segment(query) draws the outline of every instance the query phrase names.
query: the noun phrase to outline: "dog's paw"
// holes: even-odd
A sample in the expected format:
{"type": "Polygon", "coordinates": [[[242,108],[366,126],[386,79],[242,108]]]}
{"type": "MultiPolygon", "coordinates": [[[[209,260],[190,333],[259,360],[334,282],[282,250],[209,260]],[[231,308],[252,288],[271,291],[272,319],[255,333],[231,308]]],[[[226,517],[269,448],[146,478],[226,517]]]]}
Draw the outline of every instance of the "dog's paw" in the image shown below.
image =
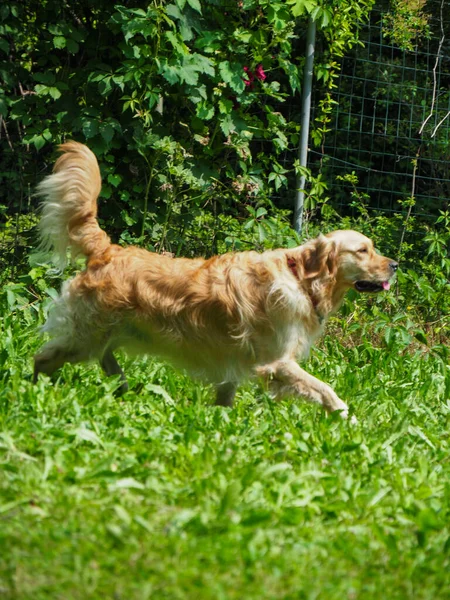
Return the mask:
{"type": "MultiPolygon", "coordinates": [[[[349,416],[349,409],[347,405],[343,402],[341,401],[340,400],[341,404],[340,406],[335,408],[332,412],[337,412],[342,419],[348,420],[349,416]]],[[[350,424],[355,425],[359,422],[358,421],[355,415],[352,415],[349,420],[350,424]]]]}
{"type": "Polygon", "coordinates": [[[349,413],[349,408],[346,404],[345,402],[344,402],[336,396],[334,400],[334,405],[331,411],[332,413],[337,412],[342,419],[348,419],[349,413]]]}
{"type": "Polygon", "coordinates": [[[337,409],[341,418],[346,420],[348,419],[349,413],[348,407],[340,409],[337,409]]]}
{"type": "MultiPolygon", "coordinates": [[[[339,413],[342,419],[348,420],[349,416],[349,413],[348,408],[344,410],[340,410],[339,413]]],[[[355,415],[352,415],[350,418],[349,422],[351,425],[355,425],[358,424],[358,420],[355,415]]]]}

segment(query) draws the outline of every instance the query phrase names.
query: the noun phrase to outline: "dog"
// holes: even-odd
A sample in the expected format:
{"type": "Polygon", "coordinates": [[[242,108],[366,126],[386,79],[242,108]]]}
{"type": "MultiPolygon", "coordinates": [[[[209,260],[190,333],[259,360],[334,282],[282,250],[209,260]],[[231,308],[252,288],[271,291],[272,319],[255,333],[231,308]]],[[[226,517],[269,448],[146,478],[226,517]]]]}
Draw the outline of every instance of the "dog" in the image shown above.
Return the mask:
{"type": "Polygon", "coordinates": [[[34,358],[34,382],[40,373],[50,375],[63,364],[97,360],[107,375],[119,375],[121,394],[129,390],[125,376],[113,353],[121,346],[130,352],[156,355],[216,385],[216,404],[231,407],[239,381],[253,377],[263,378],[274,397],[296,396],[320,405],[328,412],[340,411],[341,417],[348,417],[348,407],[329,386],[301,368],[296,360],[306,357],[312,345],[322,332],[329,316],[339,308],[347,291],[352,288],[362,293],[387,291],[399,263],[375,253],[372,241],[360,233],[349,230],[338,230],[291,249],[229,253],[206,259],[173,258],[134,247],[121,247],[112,243],[97,221],[97,200],[101,187],[101,177],[96,157],[85,145],[72,141],[58,147],[62,153],[52,171],[38,186],[37,193],[43,198],[39,228],[43,250],[55,252],[60,269],[65,265],[68,248],[73,256],[83,255],[87,260],[85,271],[65,283],[43,329],[52,337],[34,358]]]}

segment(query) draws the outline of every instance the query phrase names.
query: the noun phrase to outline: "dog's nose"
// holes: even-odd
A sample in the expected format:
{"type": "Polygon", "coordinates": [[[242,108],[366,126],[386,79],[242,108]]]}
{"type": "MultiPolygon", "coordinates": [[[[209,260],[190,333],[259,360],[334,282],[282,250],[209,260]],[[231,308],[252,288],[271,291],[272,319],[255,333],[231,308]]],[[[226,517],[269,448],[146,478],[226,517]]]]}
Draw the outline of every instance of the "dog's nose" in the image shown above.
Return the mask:
{"type": "Polygon", "coordinates": [[[398,268],[399,264],[396,262],[391,262],[389,265],[391,269],[392,269],[395,273],[398,268]]]}

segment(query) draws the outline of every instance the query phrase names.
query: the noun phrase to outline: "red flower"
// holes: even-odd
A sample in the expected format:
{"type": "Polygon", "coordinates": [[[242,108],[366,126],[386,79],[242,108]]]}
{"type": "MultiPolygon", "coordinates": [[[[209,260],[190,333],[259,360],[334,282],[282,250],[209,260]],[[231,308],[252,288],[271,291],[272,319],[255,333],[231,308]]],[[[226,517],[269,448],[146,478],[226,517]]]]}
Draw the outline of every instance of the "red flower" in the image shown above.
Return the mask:
{"type": "Polygon", "coordinates": [[[267,78],[267,76],[264,71],[263,68],[262,64],[258,64],[255,70],[255,75],[258,80],[263,81],[267,78]]]}
{"type": "Polygon", "coordinates": [[[243,78],[244,83],[247,87],[251,87],[253,83],[254,79],[254,75],[250,70],[248,66],[244,66],[243,69],[246,74],[248,78],[248,79],[243,78]]]}
{"type": "Polygon", "coordinates": [[[260,81],[264,81],[267,77],[264,71],[262,64],[258,64],[254,72],[250,70],[249,66],[244,66],[243,69],[247,77],[248,78],[243,78],[244,83],[250,90],[253,86],[253,83],[256,77],[260,81]]]}

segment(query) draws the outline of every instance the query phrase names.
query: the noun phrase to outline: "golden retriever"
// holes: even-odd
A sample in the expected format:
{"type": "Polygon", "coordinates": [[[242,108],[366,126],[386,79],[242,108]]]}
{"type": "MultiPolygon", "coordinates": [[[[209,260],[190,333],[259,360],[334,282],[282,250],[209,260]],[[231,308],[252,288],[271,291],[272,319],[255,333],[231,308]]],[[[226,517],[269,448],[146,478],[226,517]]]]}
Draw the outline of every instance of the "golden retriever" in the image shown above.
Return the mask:
{"type": "Polygon", "coordinates": [[[360,292],[376,292],[389,289],[389,281],[399,265],[392,260],[376,254],[371,240],[355,231],[334,231],[291,249],[280,249],[259,253],[252,251],[226,254],[207,259],[172,258],[134,247],[124,248],[113,244],[97,222],[97,198],[101,188],[100,168],[94,155],[85,145],[71,141],[60,146],[62,153],[53,170],[38,186],[38,194],[43,197],[40,231],[44,248],[55,252],[62,268],[70,247],[73,256],[84,255],[87,259],[86,269],[65,284],[44,328],[52,337],[35,357],[34,381],[40,373],[51,374],[66,362],[77,362],[97,359],[107,375],[120,375],[122,393],[128,389],[124,374],[113,354],[117,348],[160,356],[216,385],[218,404],[231,406],[239,381],[256,376],[263,378],[276,397],[298,396],[348,417],[348,407],[329,386],[303,370],[295,360],[305,357],[323,329],[329,315],[339,307],[347,290],[353,288],[360,292]]]}

